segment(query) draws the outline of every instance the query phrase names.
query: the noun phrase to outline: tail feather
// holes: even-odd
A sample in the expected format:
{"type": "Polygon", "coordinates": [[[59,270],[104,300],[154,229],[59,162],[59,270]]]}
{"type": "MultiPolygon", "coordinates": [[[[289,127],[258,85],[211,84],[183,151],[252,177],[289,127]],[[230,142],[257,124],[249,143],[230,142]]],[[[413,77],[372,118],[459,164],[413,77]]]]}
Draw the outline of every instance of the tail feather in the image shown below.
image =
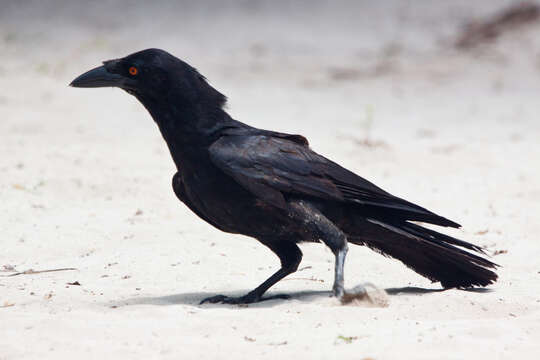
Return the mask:
{"type": "Polygon", "coordinates": [[[495,269],[498,265],[486,259],[457,247],[458,246],[479,252],[484,252],[480,247],[466,242],[408,222],[402,222],[398,224],[391,224],[368,218],[363,226],[361,234],[349,235],[349,241],[356,244],[365,245],[384,255],[398,259],[413,270],[435,282],[440,282],[445,289],[454,287],[463,288],[478,286],[486,286],[497,281],[497,274],[489,269],[495,269]]]}
{"type": "Polygon", "coordinates": [[[405,222],[401,227],[405,230],[424,238],[430,238],[436,241],[442,241],[445,243],[456,245],[465,248],[485,254],[484,248],[452,237],[418,225],[413,223],[405,222]]]}

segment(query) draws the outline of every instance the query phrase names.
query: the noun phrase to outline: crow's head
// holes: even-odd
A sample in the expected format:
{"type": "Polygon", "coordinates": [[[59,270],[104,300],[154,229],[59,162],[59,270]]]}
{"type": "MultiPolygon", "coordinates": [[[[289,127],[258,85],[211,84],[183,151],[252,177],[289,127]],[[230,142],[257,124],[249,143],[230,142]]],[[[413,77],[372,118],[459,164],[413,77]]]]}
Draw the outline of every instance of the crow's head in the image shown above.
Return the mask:
{"type": "Polygon", "coordinates": [[[118,87],[137,97],[145,103],[145,100],[161,102],[173,98],[178,102],[187,104],[203,102],[207,104],[213,102],[221,107],[225,101],[225,97],[207,83],[205,78],[193,67],[163,50],[157,49],[146,49],[119,59],[104,61],[102,66],[93,69],[81,75],[71,82],[70,86],[83,88],[106,87],[118,87]]]}

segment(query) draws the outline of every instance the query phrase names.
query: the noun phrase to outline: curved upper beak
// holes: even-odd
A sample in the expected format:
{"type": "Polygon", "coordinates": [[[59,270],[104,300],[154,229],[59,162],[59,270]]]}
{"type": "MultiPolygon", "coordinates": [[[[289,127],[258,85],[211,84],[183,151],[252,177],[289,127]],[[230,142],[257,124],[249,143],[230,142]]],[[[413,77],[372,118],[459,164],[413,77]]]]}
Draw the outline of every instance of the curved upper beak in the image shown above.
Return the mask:
{"type": "Polygon", "coordinates": [[[105,66],[100,66],[89,71],[79,76],[70,83],[70,86],[74,87],[85,88],[108,87],[118,87],[125,88],[129,85],[128,83],[130,80],[118,74],[115,74],[108,71],[105,66]]]}

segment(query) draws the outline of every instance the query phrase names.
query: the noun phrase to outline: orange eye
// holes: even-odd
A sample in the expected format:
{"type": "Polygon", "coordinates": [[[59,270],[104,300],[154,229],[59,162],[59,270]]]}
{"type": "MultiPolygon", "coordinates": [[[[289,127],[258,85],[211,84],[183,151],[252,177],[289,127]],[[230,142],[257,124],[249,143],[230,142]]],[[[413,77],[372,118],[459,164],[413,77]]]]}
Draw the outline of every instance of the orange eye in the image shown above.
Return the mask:
{"type": "Polygon", "coordinates": [[[138,69],[135,67],[133,66],[129,68],[129,73],[134,76],[135,75],[139,74],[138,73],[138,69]]]}

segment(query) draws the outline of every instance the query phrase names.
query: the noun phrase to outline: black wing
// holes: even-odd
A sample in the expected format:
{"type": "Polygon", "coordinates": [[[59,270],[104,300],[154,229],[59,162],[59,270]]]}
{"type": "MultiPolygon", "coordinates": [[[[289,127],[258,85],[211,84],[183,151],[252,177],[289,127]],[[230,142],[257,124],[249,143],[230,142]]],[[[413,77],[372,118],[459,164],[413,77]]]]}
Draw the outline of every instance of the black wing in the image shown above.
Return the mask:
{"type": "Polygon", "coordinates": [[[209,147],[210,157],[214,164],[248,190],[263,200],[282,209],[286,207],[285,194],[309,196],[322,199],[355,204],[362,207],[369,213],[380,213],[387,217],[404,220],[422,221],[444,226],[459,227],[459,224],[439,216],[419,206],[394,196],[368,181],[311,150],[304,139],[295,135],[279,134],[275,137],[269,132],[261,134],[223,136],[209,147]]]}

